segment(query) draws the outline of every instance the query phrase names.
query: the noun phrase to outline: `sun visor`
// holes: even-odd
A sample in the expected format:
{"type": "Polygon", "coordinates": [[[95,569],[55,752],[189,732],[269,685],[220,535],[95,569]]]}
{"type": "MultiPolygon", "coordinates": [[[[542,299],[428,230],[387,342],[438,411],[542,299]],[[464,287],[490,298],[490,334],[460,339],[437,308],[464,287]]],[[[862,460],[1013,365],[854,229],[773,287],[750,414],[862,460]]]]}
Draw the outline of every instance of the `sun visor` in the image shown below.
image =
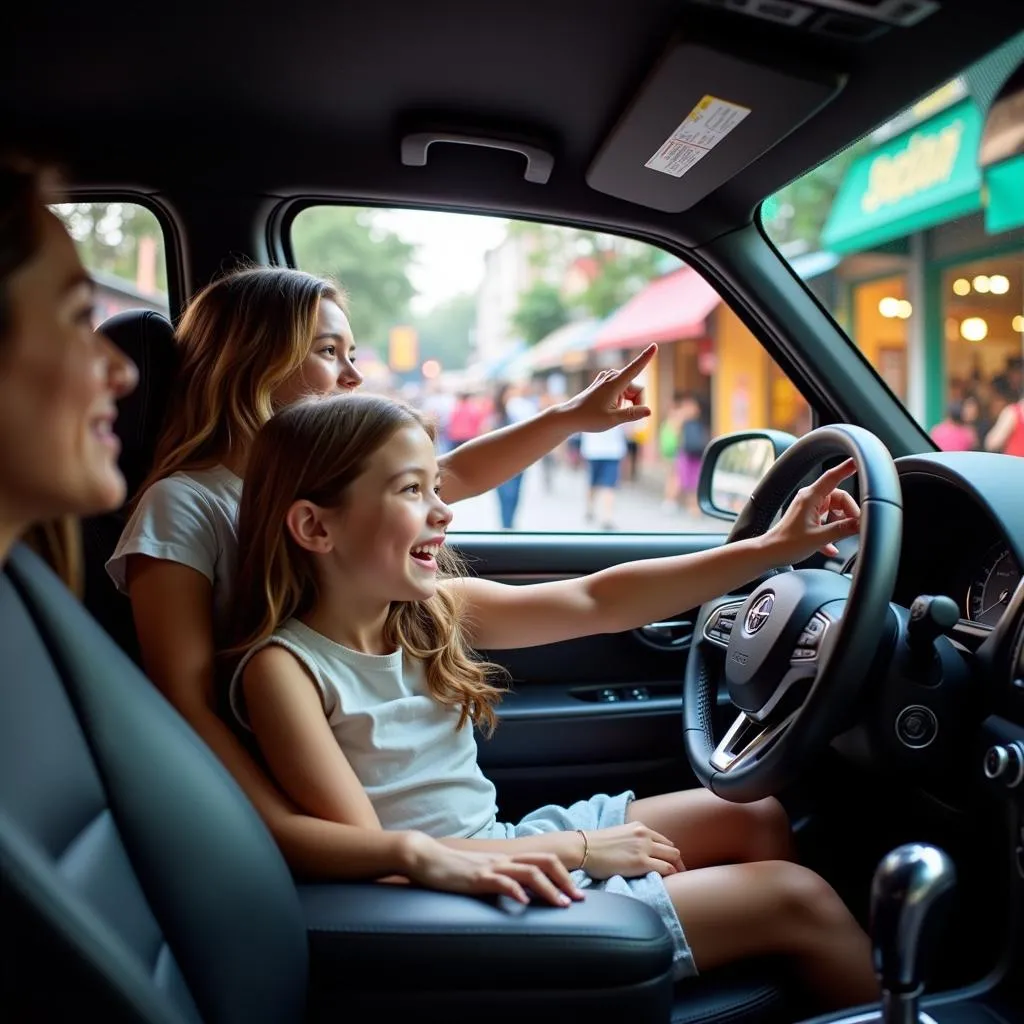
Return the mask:
{"type": "Polygon", "coordinates": [[[588,170],[587,182],[594,190],[647,207],[672,213],[685,211],[741,171],[822,107],[840,91],[844,80],[835,74],[780,71],[697,43],[680,41],[668,51],[606,141],[588,170]]]}

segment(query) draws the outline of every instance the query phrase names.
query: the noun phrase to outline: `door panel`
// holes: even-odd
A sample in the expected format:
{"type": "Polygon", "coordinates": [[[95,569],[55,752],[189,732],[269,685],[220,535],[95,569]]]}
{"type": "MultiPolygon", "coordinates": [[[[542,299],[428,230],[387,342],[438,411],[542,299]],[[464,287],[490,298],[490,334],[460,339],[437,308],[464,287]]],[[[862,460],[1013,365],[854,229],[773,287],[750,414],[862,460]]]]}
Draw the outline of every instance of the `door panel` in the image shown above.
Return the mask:
{"type": "MultiPolygon", "coordinates": [[[[681,729],[683,675],[697,609],[681,609],[651,630],[598,635],[534,648],[480,653],[509,671],[508,690],[499,708],[499,725],[492,738],[479,738],[481,766],[498,787],[502,816],[512,819],[547,802],[565,803],[601,792],[632,788],[639,796],[697,785],[683,752],[681,729]]],[[[475,574],[516,585],[591,573],[626,560],[705,551],[724,542],[723,534],[675,535],[623,535],[461,534],[450,539],[475,574]]]]}

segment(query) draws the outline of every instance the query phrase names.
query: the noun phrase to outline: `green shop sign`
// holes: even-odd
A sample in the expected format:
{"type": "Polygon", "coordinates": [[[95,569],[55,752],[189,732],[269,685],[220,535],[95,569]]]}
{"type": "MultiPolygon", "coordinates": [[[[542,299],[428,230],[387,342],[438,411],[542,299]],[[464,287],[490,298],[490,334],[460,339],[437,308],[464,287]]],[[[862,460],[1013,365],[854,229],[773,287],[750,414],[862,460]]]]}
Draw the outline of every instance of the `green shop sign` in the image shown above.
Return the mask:
{"type": "Polygon", "coordinates": [[[877,148],[853,162],[841,185],[822,233],[823,247],[840,254],[868,249],[975,211],[981,208],[981,175],[976,162],[982,127],[982,115],[969,98],[877,148]]]}
{"type": "Polygon", "coordinates": [[[986,211],[986,229],[991,235],[1024,225],[1024,154],[1020,154],[986,168],[985,177],[987,196],[986,211]]]}

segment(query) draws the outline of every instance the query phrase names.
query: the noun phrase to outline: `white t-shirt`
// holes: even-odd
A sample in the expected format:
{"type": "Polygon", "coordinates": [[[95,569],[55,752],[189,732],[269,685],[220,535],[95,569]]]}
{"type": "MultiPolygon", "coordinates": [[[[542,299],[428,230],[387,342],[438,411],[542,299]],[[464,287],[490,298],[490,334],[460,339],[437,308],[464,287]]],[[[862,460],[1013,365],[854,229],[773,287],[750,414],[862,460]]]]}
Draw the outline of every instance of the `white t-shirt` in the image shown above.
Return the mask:
{"type": "Polygon", "coordinates": [[[218,643],[224,638],[237,562],[237,513],[242,491],[242,480],[224,466],[220,465],[208,469],[174,473],[150,486],[141,497],[105,568],[120,591],[127,594],[126,565],[128,555],[141,554],[186,565],[202,573],[212,584],[215,635],[218,643]]]}
{"type": "Polygon", "coordinates": [[[282,645],[300,660],[317,686],[328,722],[338,743],[368,795],[385,830],[419,829],[435,838],[470,837],[495,825],[497,811],[495,786],[480,771],[475,735],[470,723],[456,730],[460,711],[436,702],[427,691],[422,664],[403,655],[401,649],[389,655],[369,655],[340,645],[293,618],[245,655],[235,672],[230,687],[231,709],[244,727],[248,727],[241,676],[246,663],[259,650],[270,644],[282,645]]]}
{"type": "Polygon", "coordinates": [[[618,424],[605,431],[594,433],[582,433],[581,438],[581,456],[588,461],[607,460],[620,460],[627,454],[627,440],[623,427],[618,424]]]}

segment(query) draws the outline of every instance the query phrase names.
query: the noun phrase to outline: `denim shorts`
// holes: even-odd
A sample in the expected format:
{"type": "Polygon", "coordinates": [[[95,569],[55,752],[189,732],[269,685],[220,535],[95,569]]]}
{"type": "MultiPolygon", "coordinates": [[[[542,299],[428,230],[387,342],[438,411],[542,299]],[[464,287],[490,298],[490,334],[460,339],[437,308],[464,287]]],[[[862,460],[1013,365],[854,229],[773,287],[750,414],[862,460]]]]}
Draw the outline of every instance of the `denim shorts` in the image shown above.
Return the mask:
{"type": "MultiPolygon", "coordinates": [[[[546,805],[526,815],[516,824],[498,822],[474,834],[473,839],[511,839],[558,831],[572,831],[578,829],[589,831],[625,824],[628,807],[635,794],[627,791],[613,796],[599,794],[566,807],[546,805]]],[[[678,980],[699,974],[680,922],[666,890],[662,877],[656,872],[633,878],[614,876],[600,881],[592,879],[582,870],[572,872],[573,881],[579,888],[610,892],[641,900],[653,908],[660,916],[671,937],[673,946],[673,979],[678,980]]]]}
{"type": "Polygon", "coordinates": [[[614,488],[618,486],[620,469],[620,461],[613,459],[595,459],[589,461],[590,477],[590,487],[595,488],[614,488]]]}

